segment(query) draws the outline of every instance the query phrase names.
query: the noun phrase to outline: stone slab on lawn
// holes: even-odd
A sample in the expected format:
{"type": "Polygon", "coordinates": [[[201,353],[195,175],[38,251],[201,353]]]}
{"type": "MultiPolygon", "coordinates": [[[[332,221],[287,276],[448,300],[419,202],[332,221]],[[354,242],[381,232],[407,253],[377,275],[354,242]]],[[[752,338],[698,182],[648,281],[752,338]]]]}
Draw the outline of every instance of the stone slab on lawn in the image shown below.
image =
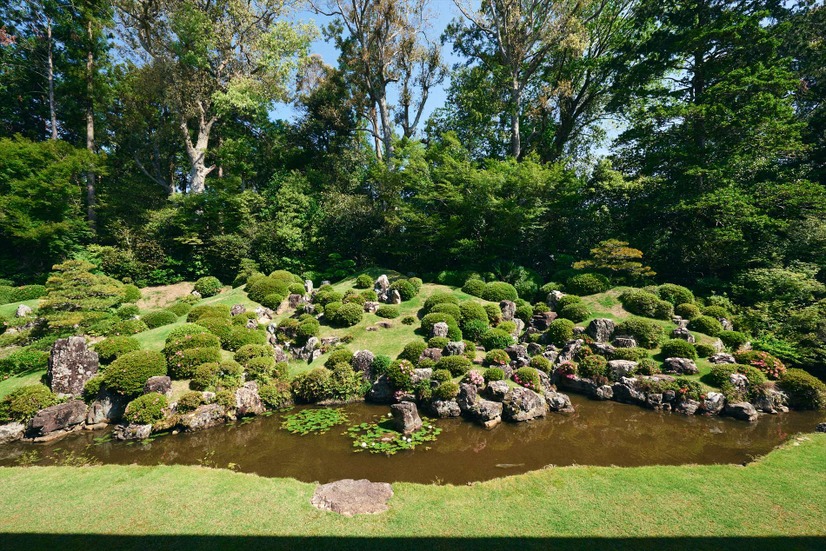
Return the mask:
{"type": "Polygon", "coordinates": [[[311,501],[312,505],[321,510],[332,511],[350,517],[357,514],[377,514],[388,510],[387,502],[393,495],[393,491],[389,483],[375,483],[365,479],[357,480],[347,479],[317,486],[311,501]]]}

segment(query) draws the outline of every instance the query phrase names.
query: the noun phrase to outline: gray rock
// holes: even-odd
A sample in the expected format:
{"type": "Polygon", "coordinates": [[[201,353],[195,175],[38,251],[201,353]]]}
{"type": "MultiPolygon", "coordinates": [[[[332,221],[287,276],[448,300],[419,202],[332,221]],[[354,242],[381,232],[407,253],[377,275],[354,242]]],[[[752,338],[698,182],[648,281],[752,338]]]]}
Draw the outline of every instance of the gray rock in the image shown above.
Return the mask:
{"type": "Polygon", "coordinates": [[[380,306],[380,302],[368,301],[364,303],[364,312],[369,313],[375,313],[378,309],[380,306]]]}
{"type": "Polygon", "coordinates": [[[231,307],[230,311],[230,315],[233,317],[240,315],[246,312],[246,307],[242,304],[236,304],[231,307]]]}
{"type": "Polygon", "coordinates": [[[567,413],[571,413],[575,411],[571,401],[568,395],[554,391],[549,390],[545,390],[543,394],[549,410],[553,412],[567,413]]]}
{"type": "Polygon", "coordinates": [[[465,353],[465,343],[462,341],[452,341],[447,344],[443,351],[443,356],[457,356],[461,355],[465,353]]]}
{"type": "Polygon", "coordinates": [[[554,312],[545,312],[533,315],[530,321],[530,326],[540,331],[546,331],[552,322],[557,318],[557,314],[554,312]]]}
{"type": "Polygon", "coordinates": [[[718,353],[709,357],[708,361],[713,364],[736,364],[736,361],[733,355],[726,353],[718,353]]]}
{"type": "Polygon", "coordinates": [[[677,403],[674,408],[675,411],[686,415],[693,415],[697,412],[701,405],[701,403],[695,400],[691,399],[687,399],[677,403]]]}
{"type": "Polygon", "coordinates": [[[547,295],[546,300],[547,305],[552,309],[550,310],[555,310],[560,299],[565,296],[565,293],[557,290],[553,290],[547,295]]]}
{"type": "Polygon", "coordinates": [[[666,358],[663,363],[663,372],[667,373],[686,374],[690,375],[698,373],[699,371],[694,361],[687,358],[666,358]]]}
{"type": "Polygon", "coordinates": [[[788,394],[774,388],[765,388],[753,402],[753,404],[758,411],[771,414],[784,413],[789,411],[788,404],[788,394]]]}
{"type": "Polygon", "coordinates": [[[444,418],[459,417],[461,414],[461,410],[456,400],[435,400],[429,403],[429,411],[438,418],[444,418]]]}
{"type": "Polygon", "coordinates": [[[86,425],[93,425],[106,422],[115,422],[121,420],[128,404],[128,398],[121,395],[103,390],[101,390],[96,399],[89,407],[86,417],[86,425]]]}
{"type": "Polygon", "coordinates": [[[610,360],[608,363],[608,369],[610,380],[617,381],[634,373],[638,366],[638,363],[630,360],[610,360]]]}
{"type": "Polygon", "coordinates": [[[583,339],[578,339],[567,342],[556,359],[556,363],[559,364],[570,361],[573,361],[576,355],[582,347],[584,343],[583,339]]]}
{"type": "Polygon", "coordinates": [[[282,346],[278,345],[274,345],[274,358],[277,363],[286,362],[288,361],[288,357],[284,350],[282,346]]]}
{"type": "Polygon", "coordinates": [[[321,355],[320,342],[317,337],[310,337],[303,348],[293,349],[293,354],[297,359],[306,361],[310,363],[321,355]]]}
{"type": "Polygon", "coordinates": [[[637,390],[637,381],[632,378],[623,377],[619,381],[612,384],[613,395],[614,395],[613,399],[622,403],[641,404],[646,404],[646,394],[637,390]]]}
{"type": "Polygon", "coordinates": [[[512,360],[516,360],[520,358],[526,358],[528,355],[527,349],[524,345],[520,344],[513,344],[504,349],[505,351],[512,360]]]}
{"type": "Polygon", "coordinates": [[[469,411],[473,409],[476,403],[477,397],[477,388],[474,384],[466,383],[461,383],[459,386],[460,389],[456,401],[463,412],[469,411]]]}
{"type": "Polygon", "coordinates": [[[815,431],[816,432],[826,433],[826,422],[821,422],[823,423],[820,423],[816,426],[815,431]]]}
{"type": "Polygon", "coordinates": [[[144,385],[143,391],[144,395],[153,392],[166,395],[171,392],[171,378],[168,376],[153,376],[148,379],[144,385]]]}
{"type": "Polygon", "coordinates": [[[433,325],[430,333],[430,337],[447,337],[449,329],[447,322],[438,322],[433,325]]]}
{"type": "Polygon", "coordinates": [[[637,341],[633,337],[627,336],[615,336],[612,342],[614,346],[618,348],[633,348],[637,347],[637,341]]]}
{"type": "Polygon", "coordinates": [[[389,483],[374,483],[364,479],[360,480],[344,479],[317,487],[311,500],[311,504],[318,509],[325,511],[331,511],[349,517],[358,514],[377,514],[388,510],[388,501],[393,495],[393,491],[389,483]]]}
{"type": "Polygon", "coordinates": [[[79,424],[85,422],[87,410],[87,406],[83,401],[77,400],[67,402],[48,407],[38,412],[29,423],[29,429],[32,434],[36,436],[43,436],[59,430],[64,430],[79,424]]]}
{"type": "Polygon", "coordinates": [[[31,316],[33,313],[33,309],[25,304],[20,304],[17,308],[15,313],[15,317],[20,318],[31,316]]]}
{"type": "Polygon", "coordinates": [[[86,382],[98,372],[99,366],[98,353],[87,349],[85,339],[79,336],[74,336],[64,339],[58,339],[53,346],[49,358],[47,376],[52,391],[57,394],[81,395],[86,382]]]}
{"type": "Polygon", "coordinates": [[[702,401],[701,408],[703,412],[712,415],[717,415],[725,408],[725,398],[722,393],[714,392],[708,392],[705,399],[702,401]]]}
{"type": "Polygon", "coordinates": [[[381,375],[373,384],[367,394],[365,399],[369,402],[379,404],[391,404],[394,400],[394,390],[389,380],[386,375],[381,375]]]}
{"type": "Polygon", "coordinates": [[[216,404],[200,405],[195,411],[183,415],[179,417],[179,424],[183,430],[188,432],[201,430],[213,427],[223,422],[225,414],[223,406],[216,404]]]}
{"type": "Polygon", "coordinates": [[[723,328],[723,330],[730,331],[734,330],[734,328],[733,323],[729,320],[725,318],[718,318],[718,320],[721,324],[723,328]]]}
{"type": "Polygon", "coordinates": [[[517,338],[521,335],[525,328],[525,322],[519,318],[515,318],[511,321],[514,323],[515,327],[511,334],[517,338]]]}
{"type": "Polygon", "coordinates": [[[340,342],[340,338],[335,336],[325,337],[321,339],[320,344],[321,342],[321,347],[326,349],[330,347],[334,346],[340,342]]]}
{"type": "Polygon", "coordinates": [[[387,299],[387,303],[394,305],[399,305],[403,302],[399,291],[395,289],[388,290],[387,299]]]}
{"type": "Polygon", "coordinates": [[[366,380],[373,380],[373,372],[372,368],[375,357],[371,351],[367,350],[358,350],[353,354],[353,358],[351,362],[354,371],[361,372],[366,380]]]}
{"type": "Polygon", "coordinates": [[[298,308],[302,304],[304,300],[304,296],[301,294],[293,293],[288,296],[288,302],[289,308],[293,309],[298,308]]]}
{"type": "Polygon", "coordinates": [[[499,424],[501,421],[503,409],[503,404],[499,402],[481,399],[478,399],[473,408],[468,412],[471,417],[487,428],[491,428],[499,424]]]}
{"type": "Polygon", "coordinates": [[[659,410],[663,408],[663,395],[659,393],[651,393],[646,395],[646,405],[651,408],[659,410]]]}
{"type": "Polygon", "coordinates": [[[506,420],[519,422],[526,421],[545,416],[547,412],[548,407],[544,397],[529,389],[520,387],[510,389],[503,402],[503,418],[506,420]]]}
{"type": "Polygon", "coordinates": [[[719,339],[715,339],[712,345],[716,353],[721,353],[725,351],[725,346],[721,339],[717,338],[719,339]]]}
{"type": "Polygon", "coordinates": [[[246,321],[245,327],[248,329],[257,329],[259,324],[258,320],[254,319],[250,319],[246,321]]]}
{"type": "Polygon", "coordinates": [[[413,372],[411,379],[412,384],[416,384],[425,380],[429,380],[432,378],[433,370],[432,368],[416,368],[413,372]]]}
{"type": "Polygon", "coordinates": [[[190,294],[195,297],[199,299],[202,298],[202,297],[201,293],[195,290],[192,290],[190,294]]]}
{"type": "Polygon", "coordinates": [[[552,345],[548,345],[542,354],[542,356],[549,360],[553,364],[555,363],[559,355],[559,351],[552,345]]]}
{"type": "Polygon", "coordinates": [[[507,300],[502,300],[499,304],[502,315],[502,321],[510,321],[514,319],[516,307],[515,302],[507,300]]]}
{"type": "Polygon", "coordinates": [[[748,379],[744,374],[738,373],[733,373],[729,375],[729,380],[732,385],[738,390],[745,393],[748,389],[749,384],[748,379]]]}
{"type": "Polygon", "coordinates": [[[23,438],[25,431],[25,425],[18,422],[14,422],[6,424],[0,425],[0,445],[16,441],[23,438]]]}
{"type": "Polygon", "coordinates": [[[586,329],[586,333],[594,340],[601,343],[609,342],[612,335],[615,329],[615,324],[613,320],[606,318],[598,318],[591,321],[586,329]]]}
{"type": "Polygon", "coordinates": [[[242,387],[238,388],[235,393],[235,408],[238,417],[253,415],[258,415],[264,412],[265,408],[259,395],[258,390],[258,384],[254,381],[245,382],[242,387]]]}
{"type": "Polygon", "coordinates": [[[388,277],[383,274],[377,278],[374,284],[374,290],[378,297],[379,301],[385,301],[387,298],[387,292],[390,285],[388,277]]]}
{"type": "Polygon", "coordinates": [[[613,388],[609,385],[602,385],[596,389],[595,396],[598,400],[611,400],[613,397],[613,388]]]}
{"type": "Polygon", "coordinates": [[[677,327],[672,331],[671,336],[674,339],[679,339],[684,340],[690,343],[695,343],[696,341],[695,337],[690,333],[689,329],[677,327]]]}
{"type": "Polygon", "coordinates": [[[485,394],[494,401],[500,402],[504,400],[510,388],[506,381],[492,381],[487,384],[485,391],[485,394]]]}
{"type": "Polygon", "coordinates": [[[128,440],[142,440],[147,438],[151,435],[152,428],[151,424],[140,425],[136,424],[131,424],[127,425],[118,425],[113,432],[113,436],[115,440],[125,441],[128,440]]]}
{"type": "Polygon", "coordinates": [[[753,405],[747,402],[739,402],[737,403],[730,403],[725,405],[724,412],[725,414],[739,420],[745,420],[743,421],[753,422],[758,419],[759,415],[753,405]]]}
{"type": "Polygon", "coordinates": [[[254,311],[259,320],[272,320],[274,313],[271,309],[259,306],[254,311]]]}
{"type": "Polygon", "coordinates": [[[306,295],[312,295],[313,291],[313,283],[312,281],[308,279],[309,280],[305,280],[304,286],[305,290],[306,295]]]}
{"type": "Polygon", "coordinates": [[[401,402],[403,403],[393,404],[390,406],[393,424],[394,429],[404,434],[408,435],[421,428],[423,424],[417,410],[416,404],[412,402],[401,402]]]}
{"type": "Polygon", "coordinates": [[[442,349],[436,348],[426,348],[420,356],[419,360],[425,359],[429,359],[435,362],[439,361],[443,355],[442,349]]]}

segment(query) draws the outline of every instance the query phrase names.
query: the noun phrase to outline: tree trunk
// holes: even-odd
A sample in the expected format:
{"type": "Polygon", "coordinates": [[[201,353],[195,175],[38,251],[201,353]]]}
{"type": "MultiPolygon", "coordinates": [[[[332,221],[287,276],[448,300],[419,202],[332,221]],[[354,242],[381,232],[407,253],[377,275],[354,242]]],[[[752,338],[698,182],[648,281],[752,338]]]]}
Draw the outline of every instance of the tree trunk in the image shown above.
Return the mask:
{"type": "Polygon", "coordinates": [[[378,105],[382,128],[382,137],[384,148],[384,152],[385,160],[388,161],[392,158],[392,125],[390,119],[389,108],[387,102],[386,95],[382,94],[379,98],[378,105]]]}
{"type": "Polygon", "coordinates": [[[191,166],[189,175],[190,191],[194,193],[201,193],[205,191],[205,182],[206,178],[215,168],[215,166],[206,167],[205,155],[207,151],[210,133],[215,120],[214,118],[207,121],[205,111],[201,105],[199,105],[200,114],[198,132],[195,145],[192,142],[186,119],[182,121],[180,127],[183,132],[187,153],[191,166]]]}
{"type": "Polygon", "coordinates": [[[51,140],[58,140],[56,113],[54,90],[54,71],[53,54],[52,31],[52,26],[51,19],[47,17],[47,24],[46,28],[47,36],[47,65],[48,87],[48,99],[50,112],[51,140]]]}
{"type": "MultiPolygon", "coordinates": [[[[94,115],[94,68],[93,35],[92,24],[89,20],[87,23],[87,37],[89,41],[89,48],[87,52],[86,77],[87,93],[86,118],[86,147],[89,152],[95,153],[94,115]]],[[[86,175],[87,213],[87,218],[90,226],[94,231],[96,228],[96,175],[93,170],[89,170],[86,175]]]]}
{"type": "Polygon", "coordinates": [[[377,114],[375,106],[371,106],[369,116],[372,127],[374,141],[377,160],[381,161],[383,158],[381,141],[380,137],[379,124],[377,114]]]}
{"type": "Polygon", "coordinates": [[[520,119],[521,97],[521,87],[519,84],[518,79],[514,77],[512,83],[511,97],[512,101],[511,126],[511,154],[514,158],[519,159],[521,154],[520,119]]]}

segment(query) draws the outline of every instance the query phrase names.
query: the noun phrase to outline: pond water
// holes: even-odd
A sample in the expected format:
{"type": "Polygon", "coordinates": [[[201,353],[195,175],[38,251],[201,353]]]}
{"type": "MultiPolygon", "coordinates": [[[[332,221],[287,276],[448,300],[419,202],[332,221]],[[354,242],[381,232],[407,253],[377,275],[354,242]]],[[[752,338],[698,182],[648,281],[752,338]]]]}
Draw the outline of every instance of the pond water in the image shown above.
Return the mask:
{"type": "MultiPolygon", "coordinates": [[[[163,464],[205,464],[220,467],[236,464],[238,470],[270,477],[289,477],[308,482],[327,482],[344,478],[367,478],[373,481],[462,484],[525,472],[548,466],[582,465],[621,466],[733,463],[743,463],[764,454],[798,432],[810,432],[826,415],[807,411],[761,417],[755,424],[722,417],[688,416],[658,412],[613,402],[599,402],[571,395],[577,411],[573,414],[551,414],[542,420],[518,424],[504,423],[489,431],[461,419],[437,420],[442,432],[427,450],[421,447],[389,456],[354,453],[351,439],[343,434],[345,427],[337,427],[323,435],[294,436],[281,428],[281,413],[195,433],[160,436],[149,443],[98,442],[107,432],[78,432],[51,444],[18,443],[0,446],[0,466],[18,465],[23,454],[38,453],[38,465],[54,464],[70,454],[90,456],[103,463],[152,465],[163,464]]],[[[344,407],[352,424],[381,417],[389,411],[388,407],[357,404],[344,407]]]]}

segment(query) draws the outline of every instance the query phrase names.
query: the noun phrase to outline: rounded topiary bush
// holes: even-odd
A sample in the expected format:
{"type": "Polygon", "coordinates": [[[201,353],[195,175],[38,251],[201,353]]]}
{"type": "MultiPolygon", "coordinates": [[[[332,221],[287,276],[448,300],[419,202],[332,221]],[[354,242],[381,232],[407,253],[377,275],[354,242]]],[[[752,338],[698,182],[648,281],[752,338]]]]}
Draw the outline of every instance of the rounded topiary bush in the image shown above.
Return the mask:
{"type": "Polygon", "coordinates": [[[657,289],[657,293],[659,297],[675,306],[683,304],[692,304],[695,302],[695,298],[692,292],[688,288],[674,284],[662,284],[657,289]]]}
{"type": "Polygon", "coordinates": [[[194,334],[175,335],[170,334],[167,338],[163,353],[166,357],[169,363],[184,350],[192,348],[211,348],[216,350],[220,349],[221,343],[218,337],[210,333],[198,333],[194,334]]]}
{"type": "Polygon", "coordinates": [[[348,304],[344,304],[338,309],[330,320],[335,325],[341,327],[351,327],[361,322],[363,315],[363,307],[357,304],[349,303],[348,304]]]}
{"type": "Polygon", "coordinates": [[[573,321],[566,319],[556,319],[549,324],[548,329],[545,334],[545,337],[548,342],[558,347],[562,347],[573,338],[573,332],[575,325],[573,321]]]}
{"type": "Polygon", "coordinates": [[[206,390],[235,389],[242,384],[244,371],[242,366],[236,361],[224,361],[220,362],[212,362],[199,365],[195,370],[190,383],[190,389],[195,390],[203,391],[206,390]]]}
{"type": "Polygon", "coordinates": [[[826,408],[826,384],[802,369],[793,368],[786,371],[782,376],[779,384],[782,390],[788,393],[791,406],[801,409],[812,409],[814,410],[826,408]]]}
{"type": "Polygon", "coordinates": [[[144,385],[149,377],[167,375],[167,363],[164,355],[157,351],[145,350],[139,350],[126,353],[114,360],[106,369],[103,375],[103,383],[106,388],[114,392],[127,396],[133,396],[142,393],[144,385]]]}
{"type": "Polygon", "coordinates": [[[277,364],[272,356],[265,357],[257,357],[249,359],[244,368],[247,379],[257,381],[262,384],[268,383],[277,376],[276,369],[277,364]]]}
{"type": "Polygon", "coordinates": [[[40,410],[58,403],[58,398],[49,388],[41,384],[36,384],[17,388],[0,400],[0,424],[11,422],[24,422],[29,420],[40,410]]]}
{"type": "Polygon", "coordinates": [[[661,299],[656,295],[640,289],[632,289],[623,293],[618,297],[624,309],[636,315],[657,319],[668,320],[673,316],[673,305],[669,302],[661,299]]]}
{"type": "Polygon", "coordinates": [[[266,295],[259,301],[261,305],[272,310],[277,310],[287,297],[287,295],[279,293],[271,293],[266,295]]]}
{"type": "Polygon", "coordinates": [[[311,337],[317,337],[320,332],[320,322],[311,315],[305,314],[299,317],[297,326],[295,339],[298,344],[304,344],[311,337]]]}
{"type": "Polygon", "coordinates": [[[617,335],[627,335],[633,337],[640,346],[647,348],[656,348],[664,334],[663,328],[655,322],[640,318],[628,318],[617,326],[615,333],[617,335]]]}
{"type": "Polygon", "coordinates": [[[701,314],[700,308],[696,304],[682,303],[675,307],[674,313],[684,319],[692,320],[700,316],[701,314]]]}
{"type": "Polygon", "coordinates": [[[705,315],[703,315],[689,321],[688,329],[699,332],[716,338],[723,330],[721,323],[715,318],[705,315]]]}
{"type": "Polygon", "coordinates": [[[608,376],[607,359],[601,355],[593,354],[584,357],[578,364],[578,372],[579,376],[593,380],[608,376]]]}
{"type": "Polygon", "coordinates": [[[192,305],[185,302],[176,302],[166,308],[177,316],[183,316],[188,314],[192,310],[192,305]]]}
{"type": "Polygon", "coordinates": [[[543,356],[535,356],[529,361],[529,366],[534,368],[538,370],[549,374],[552,370],[552,362],[543,356]]]}
{"type": "Polygon", "coordinates": [[[391,363],[386,370],[385,374],[393,387],[399,390],[408,390],[412,389],[412,378],[414,371],[414,363],[408,360],[401,359],[391,363]]]}
{"type": "Polygon", "coordinates": [[[426,343],[420,340],[416,340],[408,343],[403,349],[401,353],[399,354],[398,359],[402,360],[406,360],[415,364],[417,364],[421,355],[427,347],[426,343]]]}
{"type": "Polygon", "coordinates": [[[329,369],[333,369],[334,366],[340,363],[344,363],[351,364],[353,357],[353,352],[344,347],[339,347],[332,350],[326,360],[324,365],[329,369]]]}
{"type": "Polygon", "coordinates": [[[328,303],[324,306],[324,316],[330,320],[334,318],[338,311],[343,305],[345,303],[337,301],[332,302],[328,303]]]}
{"type": "Polygon", "coordinates": [[[394,282],[390,285],[389,289],[398,291],[403,302],[404,301],[408,301],[414,298],[418,292],[416,286],[409,281],[404,279],[401,279],[394,282]]]}
{"type": "Polygon", "coordinates": [[[187,315],[187,322],[192,323],[197,321],[203,317],[225,318],[228,320],[230,317],[230,308],[226,305],[200,305],[192,308],[187,315]]]}
{"type": "Polygon", "coordinates": [[[443,356],[436,364],[436,369],[445,369],[450,371],[451,375],[455,377],[464,375],[470,370],[473,364],[468,358],[462,355],[458,355],[456,356],[443,356]]]}
{"type": "Polygon", "coordinates": [[[435,367],[431,379],[436,382],[439,383],[452,380],[452,375],[449,370],[445,369],[437,369],[435,367]]]}
{"type": "Polygon", "coordinates": [[[428,348],[433,348],[444,349],[447,345],[450,342],[448,338],[444,337],[433,337],[427,341],[428,348]]]}
{"type": "Polygon", "coordinates": [[[485,289],[482,295],[483,299],[493,302],[498,302],[504,300],[514,301],[518,299],[518,294],[514,286],[505,282],[497,281],[486,283],[485,289]]]}
{"type": "Polygon", "coordinates": [[[502,349],[491,349],[487,351],[484,360],[484,364],[491,366],[504,366],[510,363],[510,358],[506,351],[502,349]]]}
{"type": "Polygon", "coordinates": [[[310,371],[300,374],[292,381],[291,385],[293,393],[297,401],[305,403],[312,403],[324,400],[327,397],[329,381],[331,373],[327,368],[316,368],[310,371]]]}
{"type": "Polygon", "coordinates": [[[565,307],[569,305],[582,303],[581,297],[571,294],[567,294],[557,300],[555,307],[556,311],[558,311],[565,307]]]}
{"type": "Polygon", "coordinates": [[[140,344],[135,338],[126,336],[120,336],[116,337],[109,337],[95,344],[94,349],[101,363],[107,364],[113,361],[118,357],[126,353],[135,351],[140,349],[140,344]]]}
{"type": "Polygon", "coordinates": [[[749,337],[744,333],[737,331],[723,330],[717,335],[727,348],[732,351],[736,351],[749,342],[749,337]]]}
{"type": "Polygon", "coordinates": [[[196,368],[202,364],[207,363],[220,361],[220,350],[216,348],[187,348],[177,353],[168,359],[168,363],[169,375],[174,379],[186,379],[191,378],[194,373],[196,368]]]}
{"type": "Polygon", "coordinates": [[[442,313],[447,314],[453,318],[456,322],[460,322],[462,316],[460,306],[452,303],[442,303],[436,305],[430,310],[430,314],[442,313]]]}
{"type": "Polygon", "coordinates": [[[697,352],[698,357],[702,358],[706,358],[711,356],[716,353],[716,349],[711,345],[703,343],[698,343],[694,345],[697,352]]]}
{"type": "Polygon", "coordinates": [[[591,313],[588,307],[582,303],[578,303],[572,304],[566,306],[559,311],[559,315],[561,318],[570,320],[575,323],[578,323],[583,321],[590,317],[591,313]]]}
{"type": "Polygon", "coordinates": [[[197,334],[203,334],[208,333],[208,329],[200,325],[192,323],[187,323],[176,327],[171,330],[166,339],[166,344],[170,343],[188,336],[191,336],[197,334]]]}
{"type": "Polygon", "coordinates": [[[134,303],[140,300],[142,296],[140,289],[136,286],[132,284],[127,284],[122,287],[121,293],[123,298],[123,302],[128,303],[134,303]]]}
{"type": "Polygon", "coordinates": [[[786,371],[786,366],[781,360],[765,351],[745,350],[747,351],[736,352],[734,355],[738,363],[750,365],[764,373],[769,379],[776,380],[781,378],[786,371]]]}
{"type": "Polygon", "coordinates": [[[360,274],[356,279],[354,283],[354,287],[358,289],[368,289],[373,287],[374,283],[373,278],[366,274],[360,274]]]}
{"type": "MultiPolygon", "coordinates": [[[[436,323],[443,322],[448,325],[448,338],[451,338],[450,333],[451,328],[458,330],[459,326],[456,320],[452,315],[440,312],[433,312],[424,316],[421,321],[421,328],[427,335],[431,334],[433,327],[436,323]]],[[[452,340],[461,340],[461,336],[457,339],[452,340]]]]}
{"type": "Polygon", "coordinates": [[[243,366],[250,360],[257,357],[273,357],[274,353],[274,349],[268,344],[248,344],[238,348],[234,355],[234,360],[243,366]]]}
{"type": "Polygon", "coordinates": [[[541,390],[541,384],[539,375],[536,369],[529,367],[522,367],[514,372],[512,377],[514,382],[519,385],[539,393],[541,390]]]}
{"type": "Polygon", "coordinates": [[[137,398],[128,404],[124,413],[124,418],[131,423],[142,425],[153,424],[165,418],[164,409],[168,407],[168,403],[166,397],[159,393],[148,393],[137,398]]]}
{"type": "Polygon", "coordinates": [[[464,337],[474,342],[479,342],[482,336],[490,327],[487,322],[476,319],[472,319],[462,324],[462,332],[464,337]]]}
{"type": "Polygon", "coordinates": [[[485,325],[489,324],[488,314],[483,306],[477,302],[469,300],[461,303],[459,306],[460,314],[460,325],[462,328],[471,321],[477,321],[481,322],[485,325]]]}
{"type": "Polygon", "coordinates": [[[527,324],[529,324],[534,312],[534,307],[527,303],[518,305],[515,311],[515,317],[523,321],[527,324]]]}
{"type": "Polygon", "coordinates": [[[483,280],[476,278],[471,278],[466,281],[462,288],[462,291],[470,295],[482,298],[486,288],[486,284],[483,280]]]}
{"type": "Polygon", "coordinates": [[[505,379],[505,375],[504,371],[500,368],[494,367],[490,367],[484,371],[483,376],[486,382],[500,381],[505,379]]]}
{"type": "Polygon", "coordinates": [[[211,276],[206,276],[197,280],[194,285],[194,290],[200,294],[201,296],[205,298],[213,296],[219,293],[223,286],[221,282],[218,278],[211,276]]]}
{"type": "Polygon", "coordinates": [[[137,305],[133,304],[123,304],[116,310],[115,315],[120,319],[125,320],[134,318],[140,314],[140,310],[137,305]]]}
{"type": "Polygon", "coordinates": [[[179,397],[176,411],[179,413],[187,413],[196,410],[199,406],[203,404],[203,396],[201,392],[193,391],[185,393],[179,397]]]}
{"type": "Polygon", "coordinates": [[[128,319],[117,322],[106,331],[106,336],[120,336],[133,335],[148,330],[149,328],[142,320],[134,319],[128,319]]]}
{"type": "Polygon", "coordinates": [[[244,346],[250,344],[265,344],[267,337],[264,331],[235,326],[231,328],[229,334],[222,340],[222,344],[225,349],[231,351],[235,351],[244,346]]]}
{"type": "Polygon", "coordinates": [[[171,324],[176,322],[178,317],[175,313],[167,309],[163,309],[144,313],[141,318],[144,323],[151,329],[171,324]]]}
{"type": "Polygon", "coordinates": [[[367,302],[366,298],[356,291],[351,289],[346,292],[342,301],[342,303],[351,303],[358,304],[362,306],[367,302]]]}
{"type": "Polygon", "coordinates": [[[440,384],[432,391],[432,396],[433,400],[444,401],[455,399],[459,392],[459,385],[452,381],[447,381],[440,384]]]}
{"type": "Polygon", "coordinates": [[[323,306],[333,302],[343,302],[343,295],[337,292],[331,287],[327,287],[325,286],[318,290],[314,296],[313,301],[316,304],[323,306]]]}
{"type": "Polygon", "coordinates": [[[424,313],[429,313],[433,307],[439,304],[446,303],[459,304],[459,300],[453,293],[447,292],[435,292],[427,298],[423,306],[424,313]]]}
{"type": "Polygon", "coordinates": [[[37,350],[32,347],[27,347],[16,350],[4,358],[0,359],[0,376],[34,372],[46,369],[48,366],[49,353],[44,351],[37,350]]]}
{"type": "Polygon", "coordinates": [[[503,349],[514,343],[514,338],[509,332],[496,328],[492,328],[487,331],[481,336],[480,341],[481,345],[487,350],[498,349],[503,349]]]}
{"type": "Polygon", "coordinates": [[[249,299],[256,302],[263,303],[265,296],[276,294],[285,297],[289,294],[289,285],[293,282],[269,277],[264,277],[247,284],[247,292],[249,299]]]}
{"type": "Polygon", "coordinates": [[[706,380],[712,385],[719,388],[725,384],[730,382],[730,376],[737,372],[737,366],[734,364],[721,364],[712,366],[709,373],[703,378],[706,380]]]}
{"type": "Polygon", "coordinates": [[[696,349],[693,344],[681,339],[670,339],[663,344],[661,348],[661,353],[664,358],[680,358],[697,359],[697,354],[696,349]]]}
{"type": "Polygon", "coordinates": [[[641,358],[638,362],[636,373],[649,376],[660,373],[661,369],[660,364],[651,358],[641,358]]]}
{"type": "Polygon", "coordinates": [[[715,305],[710,305],[702,308],[702,314],[716,319],[730,319],[731,315],[729,311],[725,308],[721,306],[715,305]]]}
{"type": "Polygon", "coordinates": [[[270,410],[275,410],[284,408],[292,405],[292,395],[290,385],[283,381],[277,381],[273,383],[263,385],[259,387],[259,396],[266,407],[270,410]]]}
{"type": "Polygon", "coordinates": [[[573,276],[567,280],[566,287],[570,292],[579,295],[590,295],[605,292],[610,288],[610,283],[607,277],[601,274],[591,273],[581,273],[573,276]]]}

